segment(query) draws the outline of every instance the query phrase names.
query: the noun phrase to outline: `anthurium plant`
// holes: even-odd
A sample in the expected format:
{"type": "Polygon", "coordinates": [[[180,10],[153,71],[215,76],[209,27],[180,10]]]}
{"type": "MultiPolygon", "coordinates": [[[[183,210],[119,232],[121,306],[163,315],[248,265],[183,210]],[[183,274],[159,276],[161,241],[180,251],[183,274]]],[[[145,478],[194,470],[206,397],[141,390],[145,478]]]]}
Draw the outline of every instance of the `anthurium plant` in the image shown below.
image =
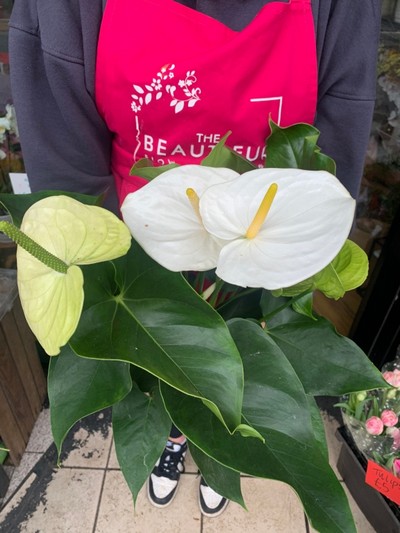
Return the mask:
{"type": "Polygon", "coordinates": [[[319,395],[334,396],[389,386],[380,373],[352,341],[338,334],[329,322],[313,312],[312,293],[317,289],[334,299],[364,283],[369,265],[363,251],[348,239],[356,203],[335,177],[335,163],[317,147],[318,131],[305,123],[282,129],[271,122],[272,132],[266,143],[266,168],[258,168],[225,146],[225,137],[199,165],[153,167],[150,161],[142,160],[131,171],[150,180],[148,184],[125,200],[121,209],[124,222],[97,205],[102,199],[51,191],[23,196],[1,195],[0,200],[12,216],[13,224],[3,222],[0,229],[17,241],[18,285],[26,319],[45,351],[51,356],[48,383],[53,437],[59,451],[70,428],[82,417],[111,406],[113,433],[119,464],[135,500],[165,446],[172,422],[187,436],[191,453],[208,484],[221,494],[245,507],[240,488],[240,473],[287,482],[298,495],[313,528],[324,533],[356,531],[346,496],[329,463],[323,423],[315,400],[319,395]]]}

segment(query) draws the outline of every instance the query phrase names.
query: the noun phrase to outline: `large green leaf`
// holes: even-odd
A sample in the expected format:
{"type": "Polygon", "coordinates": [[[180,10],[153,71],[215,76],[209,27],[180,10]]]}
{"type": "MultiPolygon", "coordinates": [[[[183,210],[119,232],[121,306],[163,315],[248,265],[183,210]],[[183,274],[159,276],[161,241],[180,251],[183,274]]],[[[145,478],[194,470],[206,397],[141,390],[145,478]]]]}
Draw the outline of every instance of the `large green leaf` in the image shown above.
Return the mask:
{"type": "Polygon", "coordinates": [[[378,388],[387,388],[388,385],[377,368],[373,365],[364,352],[351,340],[338,334],[330,322],[321,317],[316,317],[316,320],[297,313],[288,308],[267,322],[268,332],[293,366],[307,393],[315,395],[339,396],[348,392],[378,388]]]}
{"type": "Polygon", "coordinates": [[[280,349],[258,324],[242,319],[235,319],[228,322],[231,333],[242,357],[245,370],[245,385],[243,410],[246,414],[246,420],[263,435],[263,429],[268,428],[284,433],[302,443],[311,443],[314,439],[314,432],[309,411],[309,401],[302,385],[293,368],[280,349]]]}
{"type": "MultiPolygon", "coordinates": [[[[280,480],[290,485],[300,497],[306,513],[313,527],[323,533],[356,533],[348,502],[342,487],[328,463],[325,452],[321,449],[318,441],[311,445],[304,444],[278,431],[266,428],[263,432],[266,439],[265,445],[258,439],[243,437],[237,434],[230,435],[211,412],[205,408],[203,404],[194,398],[183,395],[164,384],[161,384],[163,398],[168,411],[175,424],[202,452],[229,468],[258,477],[280,480]]],[[[258,397],[256,388],[252,395],[257,403],[258,397]]],[[[247,398],[245,403],[249,405],[251,399],[247,398]]],[[[203,475],[207,475],[203,464],[203,475]]]]}
{"type": "Polygon", "coordinates": [[[84,194],[69,192],[55,190],[53,191],[49,190],[35,193],[25,194],[16,194],[0,193],[0,203],[7,211],[11,215],[14,225],[20,227],[24,215],[28,208],[41,199],[51,196],[57,196],[61,195],[70,197],[88,205],[97,205],[101,206],[105,195],[96,196],[84,195],[84,194]]]}
{"type": "Polygon", "coordinates": [[[50,359],[48,378],[48,392],[50,404],[52,433],[59,455],[61,451],[62,444],[68,431],[77,421],[86,416],[118,402],[128,394],[131,389],[132,383],[128,363],[92,360],[78,357],[67,344],[62,348],[59,356],[50,359]]]}
{"type": "Polygon", "coordinates": [[[166,411],[160,396],[158,386],[152,390],[150,394],[145,394],[134,384],[130,393],[118,403],[113,406],[113,431],[116,453],[122,472],[133,495],[135,501],[140,490],[150,474],[156,462],[165,447],[171,428],[171,419],[166,411]]]}
{"type": "Polygon", "coordinates": [[[302,123],[283,128],[280,127],[272,121],[270,121],[271,133],[267,140],[267,148],[266,167],[271,168],[297,168],[307,170],[325,170],[335,175],[336,171],[336,166],[334,161],[329,157],[321,153],[320,149],[317,145],[317,141],[319,136],[319,131],[314,127],[308,124],[302,123]]]}
{"type": "Polygon", "coordinates": [[[227,467],[216,461],[208,455],[203,452],[196,446],[192,443],[189,442],[189,446],[191,454],[195,462],[207,483],[214,490],[219,494],[230,500],[235,502],[245,508],[245,503],[241,492],[240,479],[240,473],[227,467]]]}
{"type": "Polygon", "coordinates": [[[243,370],[240,356],[224,321],[190,286],[179,273],[170,272],[151,260],[137,245],[133,245],[127,256],[112,263],[91,266],[85,269],[85,305],[78,328],[70,342],[77,353],[85,357],[125,361],[141,367],[182,392],[202,399],[227,426],[232,432],[240,423],[243,388],[243,370]]]}
{"type": "MultiPolygon", "coordinates": [[[[327,449],[322,422],[313,398],[306,396],[300,385],[296,387],[288,383],[293,373],[281,352],[282,363],[278,361],[279,350],[274,350],[265,333],[253,322],[237,319],[229,323],[231,332],[240,350],[244,365],[245,377],[243,416],[245,421],[254,425],[265,439],[265,445],[259,440],[236,435],[230,435],[213,415],[197,400],[182,395],[161,383],[163,399],[173,421],[201,451],[226,467],[255,476],[275,479],[288,483],[298,494],[314,528],[325,533],[347,533],[355,531],[348,503],[340,483],[329,466],[327,449]],[[307,428],[301,431],[298,418],[307,428]],[[301,400],[296,409],[295,402],[301,400]],[[290,389],[291,394],[284,393],[290,389]]],[[[207,464],[205,463],[202,471],[207,479],[207,464]]]]}

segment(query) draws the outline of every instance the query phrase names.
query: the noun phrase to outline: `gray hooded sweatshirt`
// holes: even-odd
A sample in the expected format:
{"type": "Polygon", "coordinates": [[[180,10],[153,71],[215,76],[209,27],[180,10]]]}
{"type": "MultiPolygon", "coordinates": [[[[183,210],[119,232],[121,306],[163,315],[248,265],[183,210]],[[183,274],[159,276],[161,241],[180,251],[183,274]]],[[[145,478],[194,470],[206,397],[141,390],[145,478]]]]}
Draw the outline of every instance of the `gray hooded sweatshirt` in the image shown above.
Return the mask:
{"type": "MultiPolygon", "coordinates": [[[[113,178],[110,172],[110,159],[112,135],[96,109],[94,91],[96,48],[105,0],[16,0],[11,18],[9,38],[12,93],[16,108],[24,159],[32,190],[53,189],[97,194],[108,191],[105,205],[114,211],[118,211],[113,178]]],[[[376,82],[376,62],[380,25],[380,0],[312,0],[318,62],[318,101],[315,125],[321,132],[318,144],[323,151],[336,160],[338,177],[353,195],[357,196],[369,137],[374,106],[376,82]]],[[[252,20],[262,6],[273,0],[179,0],[180,2],[215,18],[235,30],[240,30],[252,20]]]]}

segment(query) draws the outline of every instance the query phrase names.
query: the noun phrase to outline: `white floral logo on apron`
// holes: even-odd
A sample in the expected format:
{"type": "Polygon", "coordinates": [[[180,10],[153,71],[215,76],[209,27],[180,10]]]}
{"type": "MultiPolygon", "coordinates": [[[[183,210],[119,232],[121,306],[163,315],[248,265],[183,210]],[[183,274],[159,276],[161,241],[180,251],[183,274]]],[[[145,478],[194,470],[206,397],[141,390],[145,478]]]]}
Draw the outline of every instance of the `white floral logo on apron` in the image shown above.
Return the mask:
{"type": "Polygon", "coordinates": [[[164,96],[169,96],[171,101],[170,106],[174,108],[175,115],[180,112],[186,107],[191,108],[200,100],[201,89],[195,86],[197,79],[195,75],[195,70],[187,71],[184,79],[180,79],[176,85],[168,81],[174,79],[175,75],[173,71],[175,68],[175,64],[168,64],[163,66],[149,84],[142,86],[137,84],[133,84],[133,88],[135,93],[131,95],[132,99],[131,108],[135,114],[136,138],[138,142],[134,155],[134,160],[136,160],[136,155],[141,145],[140,136],[140,124],[138,115],[144,106],[148,105],[154,100],[159,100],[164,96]]]}

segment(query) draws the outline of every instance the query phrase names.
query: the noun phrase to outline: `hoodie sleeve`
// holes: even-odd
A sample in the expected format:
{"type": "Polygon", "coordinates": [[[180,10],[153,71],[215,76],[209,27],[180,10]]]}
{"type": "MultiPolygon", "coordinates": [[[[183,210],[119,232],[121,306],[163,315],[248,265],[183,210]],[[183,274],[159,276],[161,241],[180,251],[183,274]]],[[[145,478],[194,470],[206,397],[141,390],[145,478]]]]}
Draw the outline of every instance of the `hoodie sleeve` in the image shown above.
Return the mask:
{"type": "Polygon", "coordinates": [[[380,0],[319,0],[319,7],[317,25],[317,44],[319,64],[319,93],[315,126],[322,132],[318,143],[322,150],[333,158],[337,164],[337,175],[353,196],[357,197],[363,170],[370,132],[375,101],[376,83],[376,62],[380,31],[380,0]]]}
{"type": "Polygon", "coordinates": [[[93,0],[86,2],[85,9],[81,9],[82,0],[16,0],[10,21],[9,40],[12,93],[16,108],[24,160],[32,191],[47,189],[74,191],[89,194],[106,193],[105,206],[117,213],[117,201],[113,179],[110,170],[111,135],[97,111],[94,99],[94,74],[97,40],[102,14],[102,0],[93,0]]]}

